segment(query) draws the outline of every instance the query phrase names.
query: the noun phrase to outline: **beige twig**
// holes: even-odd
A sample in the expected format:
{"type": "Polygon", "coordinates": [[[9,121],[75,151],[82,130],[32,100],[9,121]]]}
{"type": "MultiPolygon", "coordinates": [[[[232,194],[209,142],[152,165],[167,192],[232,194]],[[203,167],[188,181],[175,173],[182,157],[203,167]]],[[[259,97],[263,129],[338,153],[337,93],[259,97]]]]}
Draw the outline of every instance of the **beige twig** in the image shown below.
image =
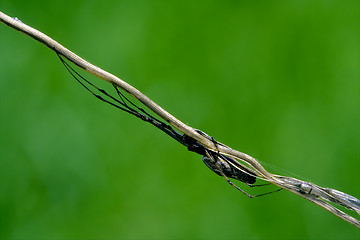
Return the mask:
{"type": "Polygon", "coordinates": [[[124,81],[110,73],[88,62],[72,52],[51,38],[39,31],[23,23],[16,18],[12,18],[1,12],[0,13],[0,21],[9,26],[27,35],[44,44],[57,53],[63,56],[73,63],[94,75],[123,89],[141,102],[172,126],[188,136],[196,140],[206,148],[238,160],[249,165],[257,173],[258,177],[296,194],[318,205],[332,213],[338,217],[360,228],[360,222],[356,219],[348,215],[324,201],[334,199],[331,191],[325,193],[317,194],[311,193],[311,189],[320,190],[325,189],[309,183],[311,188],[307,193],[303,181],[292,178],[283,177],[272,174],[265,170],[260,163],[250,156],[246,154],[233,149],[219,142],[215,145],[213,140],[208,137],[200,131],[185,124],[166,111],[138,90],[124,81]]]}

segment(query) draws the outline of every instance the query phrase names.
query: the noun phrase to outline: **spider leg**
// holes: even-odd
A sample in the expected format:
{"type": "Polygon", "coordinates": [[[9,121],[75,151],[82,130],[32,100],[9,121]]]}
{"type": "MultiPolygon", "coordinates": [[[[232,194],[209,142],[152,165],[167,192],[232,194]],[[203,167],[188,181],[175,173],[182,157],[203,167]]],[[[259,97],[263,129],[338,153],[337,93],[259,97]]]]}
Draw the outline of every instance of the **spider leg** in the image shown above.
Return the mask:
{"type": "Polygon", "coordinates": [[[250,198],[251,198],[255,197],[251,195],[246,192],[240,188],[230,181],[230,180],[224,173],[221,168],[221,167],[218,162],[208,151],[207,149],[206,151],[206,155],[214,162],[217,169],[221,175],[230,185],[234,187],[241,192],[250,198]]]}

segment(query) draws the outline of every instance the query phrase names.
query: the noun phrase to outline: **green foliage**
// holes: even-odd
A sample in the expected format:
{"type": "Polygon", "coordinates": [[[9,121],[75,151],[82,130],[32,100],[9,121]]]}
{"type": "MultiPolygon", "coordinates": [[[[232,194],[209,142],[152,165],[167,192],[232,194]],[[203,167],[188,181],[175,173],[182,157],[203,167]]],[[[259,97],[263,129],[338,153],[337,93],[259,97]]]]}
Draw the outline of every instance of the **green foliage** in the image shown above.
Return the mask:
{"type": "MultiPolygon", "coordinates": [[[[268,167],[269,172],[287,175],[292,172],[321,186],[334,188],[359,197],[360,142],[359,19],[359,5],[357,1],[143,1],[17,1],[1,0],[1,10],[44,32],[82,57],[129,82],[182,121],[211,135],[216,139],[277,168],[268,167]]],[[[360,236],[358,229],[305,200],[285,191],[256,199],[248,199],[207,168],[196,154],[190,152],[153,127],[98,101],[79,86],[66,71],[55,54],[44,46],[1,24],[0,65],[0,239],[354,239],[360,236]]],[[[249,193],[265,192],[273,188],[250,189],[238,182],[249,193]]],[[[102,82],[89,76],[97,85],[102,82]]]]}

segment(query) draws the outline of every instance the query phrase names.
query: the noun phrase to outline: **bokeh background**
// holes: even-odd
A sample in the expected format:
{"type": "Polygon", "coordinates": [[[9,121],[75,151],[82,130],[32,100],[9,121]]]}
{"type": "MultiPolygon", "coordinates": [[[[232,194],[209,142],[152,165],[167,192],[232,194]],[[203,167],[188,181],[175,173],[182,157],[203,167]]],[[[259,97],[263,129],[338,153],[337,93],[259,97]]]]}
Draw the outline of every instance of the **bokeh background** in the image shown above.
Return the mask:
{"type": "MultiPolygon", "coordinates": [[[[359,184],[360,160],[359,1],[326,0],[278,1],[144,1],[138,0],[118,1],[21,1],[1,0],[1,11],[13,16],[49,35],[82,57],[129,82],[182,121],[211,135],[216,139],[234,148],[247,153],[260,160],[270,172],[298,177],[360,197],[359,184]]],[[[0,116],[0,239],[7,239],[296,239],[360,239],[359,230],[306,200],[285,191],[255,199],[248,199],[207,168],[196,154],[190,152],[155,128],[92,97],[70,76],[52,51],[28,37],[0,24],[1,43],[0,116]]],[[[242,183],[237,184],[252,194],[269,191],[274,188],[249,189],[242,183]]],[[[89,76],[97,84],[103,84],[101,80],[89,76]]]]}

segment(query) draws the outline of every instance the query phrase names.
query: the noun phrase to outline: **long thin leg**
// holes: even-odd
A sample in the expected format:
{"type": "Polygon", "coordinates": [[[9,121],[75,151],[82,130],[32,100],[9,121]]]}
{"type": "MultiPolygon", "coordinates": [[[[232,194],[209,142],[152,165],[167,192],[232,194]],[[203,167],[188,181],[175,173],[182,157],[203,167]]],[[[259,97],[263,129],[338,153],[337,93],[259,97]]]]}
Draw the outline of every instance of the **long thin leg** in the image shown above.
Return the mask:
{"type": "MultiPolygon", "coordinates": [[[[206,150],[206,155],[214,162],[216,167],[220,173],[223,178],[232,186],[250,198],[253,198],[266,195],[272,193],[282,190],[282,188],[269,192],[257,195],[251,195],[246,192],[230,181],[230,180],[224,173],[221,168],[221,167],[216,159],[206,150]]],[[[258,185],[254,185],[247,183],[246,183],[248,186],[253,187],[269,185],[270,183],[258,185]]],[[[216,146],[215,142],[217,142],[212,138],[215,145],[216,146]]],[[[217,154],[219,154],[218,152],[217,154]]]]}
{"type": "Polygon", "coordinates": [[[256,184],[254,185],[255,184],[250,184],[246,183],[249,187],[260,187],[265,186],[273,184],[271,183],[260,184],[256,184]]]}
{"type": "Polygon", "coordinates": [[[207,149],[206,151],[206,155],[211,159],[212,159],[215,164],[215,165],[223,178],[232,186],[236,188],[236,189],[240,191],[244,194],[250,198],[251,198],[255,197],[251,195],[246,192],[240,188],[230,181],[230,180],[223,172],[219,164],[218,165],[218,161],[214,159],[212,155],[208,153],[207,149]]]}
{"type": "MultiPolygon", "coordinates": [[[[229,184],[234,187],[238,190],[240,191],[250,198],[253,198],[262,196],[270,194],[282,190],[282,188],[280,188],[276,190],[261,194],[255,195],[251,195],[246,192],[238,187],[238,186],[231,182],[229,178],[220,170],[221,175],[222,175],[229,184]]],[[[246,184],[251,187],[256,187],[270,185],[270,183],[268,183],[266,184],[256,185],[246,184]]],[[[217,163],[215,164],[218,166],[218,170],[220,168],[217,163]]]]}

